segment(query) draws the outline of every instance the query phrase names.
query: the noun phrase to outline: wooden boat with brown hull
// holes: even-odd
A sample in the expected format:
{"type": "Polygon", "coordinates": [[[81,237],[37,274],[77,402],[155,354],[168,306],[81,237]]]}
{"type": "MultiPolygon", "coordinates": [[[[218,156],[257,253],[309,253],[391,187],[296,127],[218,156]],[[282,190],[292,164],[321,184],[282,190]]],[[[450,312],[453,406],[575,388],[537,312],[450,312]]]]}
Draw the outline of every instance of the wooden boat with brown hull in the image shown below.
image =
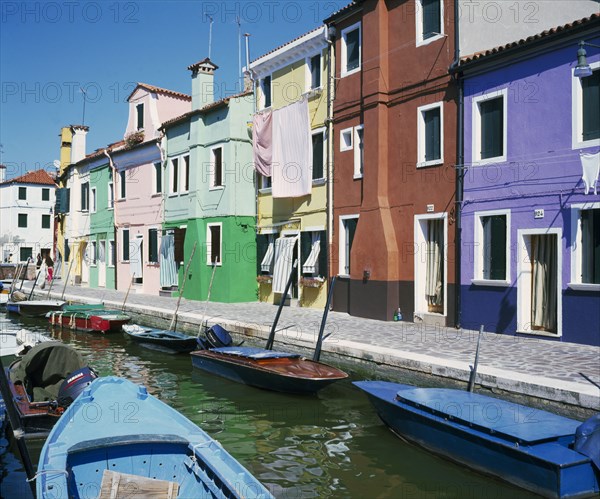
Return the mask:
{"type": "Polygon", "coordinates": [[[247,347],[223,347],[191,352],[193,366],[234,381],[265,389],[289,393],[303,394],[314,393],[334,382],[349,377],[346,373],[334,367],[323,363],[310,360],[297,354],[247,347]]]}

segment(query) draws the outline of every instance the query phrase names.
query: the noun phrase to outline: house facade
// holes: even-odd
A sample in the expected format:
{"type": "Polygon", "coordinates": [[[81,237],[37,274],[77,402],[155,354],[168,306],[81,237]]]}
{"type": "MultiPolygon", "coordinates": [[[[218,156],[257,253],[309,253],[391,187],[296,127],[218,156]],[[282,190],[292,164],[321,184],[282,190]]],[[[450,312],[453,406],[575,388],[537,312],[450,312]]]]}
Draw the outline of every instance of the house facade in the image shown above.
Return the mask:
{"type": "Polygon", "coordinates": [[[529,39],[463,58],[460,67],[464,90],[464,139],[465,156],[462,246],[462,322],[464,327],[476,328],[482,323],[488,331],[510,334],[520,334],[571,342],[600,345],[598,328],[589,326],[600,322],[600,197],[597,186],[600,161],[600,50],[585,44],[591,75],[579,78],[575,71],[580,40],[600,46],[600,16],[596,15],[544,32],[529,39]]]}
{"type": "Polygon", "coordinates": [[[9,260],[13,263],[26,262],[32,257],[34,262],[38,254],[51,256],[54,238],[54,226],[53,215],[56,185],[54,179],[44,170],[37,170],[18,177],[0,182],[0,218],[1,222],[0,237],[0,255],[2,263],[9,260]]]}
{"type": "Polygon", "coordinates": [[[446,326],[453,326],[456,320],[454,243],[455,239],[455,182],[457,106],[455,86],[448,72],[455,54],[454,45],[453,1],[414,2],[414,8],[407,11],[406,2],[366,0],[353,2],[324,21],[335,30],[335,97],[333,103],[333,146],[334,150],[332,272],[338,275],[333,305],[334,310],[381,320],[402,320],[446,326]]]}
{"type": "Polygon", "coordinates": [[[161,248],[161,285],[174,287],[187,298],[205,301],[210,294],[211,301],[228,302],[256,301],[256,265],[254,172],[252,166],[252,142],[248,124],[255,104],[252,92],[245,92],[215,101],[213,78],[217,66],[207,59],[188,67],[192,74],[192,110],[163,124],[165,153],[164,200],[165,212],[163,228],[165,243],[161,248]],[[183,272],[190,266],[186,277],[183,272]]]}
{"type": "Polygon", "coordinates": [[[332,159],[330,152],[327,119],[330,94],[328,66],[330,61],[327,48],[326,27],[322,26],[258,58],[249,65],[249,73],[255,84],[256,110],[253,120],[254,160],[257,173],[257,253],[256,270],[260,301],[278,303],[282,298],[289,275],[293,272],[289,299],[301,306],[322,308],[326,301],[328,290],[328,196],[332,193],[330,184],[332,159]],[[297,261],[297,268],[293,271],[293,261],[297,261]]]}

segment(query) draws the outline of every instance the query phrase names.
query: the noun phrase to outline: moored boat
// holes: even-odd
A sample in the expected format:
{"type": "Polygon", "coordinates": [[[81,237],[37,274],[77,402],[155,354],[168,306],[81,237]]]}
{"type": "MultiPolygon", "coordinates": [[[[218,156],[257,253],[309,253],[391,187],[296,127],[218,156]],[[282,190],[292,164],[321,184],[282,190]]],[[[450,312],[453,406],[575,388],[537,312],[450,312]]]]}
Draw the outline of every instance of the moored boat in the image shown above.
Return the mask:
{"type": "Polygon", "coordinates": [[[102,304],[93,304],[89,305],[65,305],[61,310],[50,312],[46,315],[51,325],[66,328],[90,332],[112,333],[121,331],[122,326],[130,321],[130,317],[120,311],[105,309],[102,304]]]}
{"type": "Polygon", "coordinates": [[[394,433],[435,453],[484,473],[492,475],[544,496],[555,498],[596,497],[600,491],[600,416],[596,415],[584,423],[530,407],[479,394],[454,389],[434,388],[423,388],[383,381],[362,381],[353,383],[366,393],[381,419],[394,433]]]}
{"type": "Polygon", "coordinates": [[[122,328],[127,337],[143,345],[147,345],[158,346],[179,353],[188,353],[198,348],[198,338],[194,337],[175,331],[164,330],[153,328],[145,327],[135,324],[131,325],[123,325],[122,328]]]}
{"type": "Polygon", "coordinates": [[[5,330],[0,333],[0,357],[7,358],[9,357],[20,356],[26,353],[29,349],[38,344],[44,342],[52,341],[52,339],[43,333],[30,331],[25,329],[21,329],[18,331],[9,331],[5,330]]]}
{"type": "Polygon", "coordinates": [[[26,300],[22,301],[7,301],[7,311],[30,317],[41,317],[52,311],[57,311],[62,309],[66,302],[58,300],[26,300]]]}
{"type": "Polygon", "coordinates": [[[272,498],[270,492],[216,441],[184,416],[148,393],[146,389],[122,378],[108,377],[95,380],[67,410],[52,430],[41,451],[36,482],[37,498],[47,498],[60,496],[79,497],[87,496],[122,497],[133,492],[140,497],[272,498]]]}

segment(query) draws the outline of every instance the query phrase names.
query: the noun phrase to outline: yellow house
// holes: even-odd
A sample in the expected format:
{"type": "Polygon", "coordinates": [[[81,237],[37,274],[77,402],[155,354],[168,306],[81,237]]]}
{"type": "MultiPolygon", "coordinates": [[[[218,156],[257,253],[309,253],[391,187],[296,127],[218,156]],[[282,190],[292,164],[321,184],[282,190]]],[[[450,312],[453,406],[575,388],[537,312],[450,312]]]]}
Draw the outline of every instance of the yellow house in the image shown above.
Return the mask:
{"type": "Polygon", "coordinates": [[[249,65],[249,72],[254,84],[257,107],[253,122],[253,134],[257,180],[257,275],[259,300],[273,303],[279,303],[292,269],[292,262],[297,261],[288,295],[293,304],[310,307],[323,307],[326,301],[328,284],[328,226],[327,203],[329,190],[328,179],[332,176],[327,125],[328,105],[332,98],[328,89],[328,48],[324,25],[258,58],[249,65]],[[257,144],[263,141],[265,134],[267,147],[260,154],[266,153],[272,167],[270,176],[257,165],[257,144]],[[294,176],[297,172],[304,189],[297,190],[294,176]],[[305,164],[295,154],[298,147],[304,152],[305,164]],[[292,163],[276,161],[275,156],[292,159],[292,163]],[[272,119],[271,125],[258,127],[257,120],[267,122],[272,119]],[[284,176],[289,184],[282,188],[277,185],[284,176]],[[298,145],[309,144],[309,152],[298,145]],[[306,129],[306,114],[308,114],[308,128],[306,129]]]}
{"type": "Polygon", "coordinates": [[[60,161],[57,183],[57,200],[60,200],[57,204],[58,209],[54,213],[56,221],[56,243],[54,255],[55,265],[55,273],[57,273],[57,277],[62,277],[66,267],[60,264],[64,260],[65,248],[65,240],[66,218],[67,214],[60,209],[61,189],[65,189],[67,181],[65,174],[71,162],[71,152],[73,136],[73,130],[71,126],[66,126],[61,128],[60,137],[60,161]]]}

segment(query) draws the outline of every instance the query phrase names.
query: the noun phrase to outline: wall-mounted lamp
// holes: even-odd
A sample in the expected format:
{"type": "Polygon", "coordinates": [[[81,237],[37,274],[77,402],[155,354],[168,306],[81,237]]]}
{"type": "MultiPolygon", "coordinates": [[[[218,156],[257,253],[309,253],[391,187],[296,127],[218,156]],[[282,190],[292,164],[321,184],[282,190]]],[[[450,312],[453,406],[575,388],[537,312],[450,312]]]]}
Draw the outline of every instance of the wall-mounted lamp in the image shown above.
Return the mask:
{"type": "Polygon", "coordinates": [[[585,45],[587,45],[596,48],[600,48],[600,46],[582,40],[579,43],[579,48],[577,54],[578,63],[574,71],[574,76],[580,78],[588,77],[592,75],[592,70],[590,66],[587,61],[587,54],[585,49],[585,45]]]}

